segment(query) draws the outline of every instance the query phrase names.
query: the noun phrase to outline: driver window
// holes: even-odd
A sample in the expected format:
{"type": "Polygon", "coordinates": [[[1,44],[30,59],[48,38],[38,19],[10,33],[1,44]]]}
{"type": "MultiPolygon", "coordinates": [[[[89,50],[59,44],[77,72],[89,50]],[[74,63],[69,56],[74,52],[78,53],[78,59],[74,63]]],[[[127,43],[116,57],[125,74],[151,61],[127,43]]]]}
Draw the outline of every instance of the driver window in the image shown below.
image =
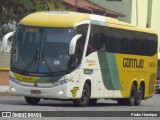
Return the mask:
{"type": "Polygon", "coordinates": [[[78,41],[76,47],[76,52],[78,55],[77,54],[78,58],[78,63],[80,63],[81,62],[84,49],[86,37],[88,28],[88,25],[86,24],[82,25],[81,25],[76,28],[76,34],[82,34],[82,36],[78,41]]]}

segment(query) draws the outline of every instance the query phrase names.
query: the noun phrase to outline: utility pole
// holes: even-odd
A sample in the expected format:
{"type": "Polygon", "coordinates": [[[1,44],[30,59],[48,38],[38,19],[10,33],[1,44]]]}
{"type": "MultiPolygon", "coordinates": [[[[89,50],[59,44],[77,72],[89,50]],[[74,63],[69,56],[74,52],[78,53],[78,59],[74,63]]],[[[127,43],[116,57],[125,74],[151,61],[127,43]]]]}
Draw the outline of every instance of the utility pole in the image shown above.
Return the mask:
{"type": "Polygon", "coordinates": [[[151,23],[152,11],[152,6],[153,8],[152,4],[153,6],[153,1],[152,0],[148,0],[148,6],[147,10],[148,8],[147,15],[147,23],[146,27],[149,28],[151,27],[151,23]]]}
{"type": "Polygon", "coordinates": [[[136,0],[136,26],[138,26],[138,0],[136,0]]]}

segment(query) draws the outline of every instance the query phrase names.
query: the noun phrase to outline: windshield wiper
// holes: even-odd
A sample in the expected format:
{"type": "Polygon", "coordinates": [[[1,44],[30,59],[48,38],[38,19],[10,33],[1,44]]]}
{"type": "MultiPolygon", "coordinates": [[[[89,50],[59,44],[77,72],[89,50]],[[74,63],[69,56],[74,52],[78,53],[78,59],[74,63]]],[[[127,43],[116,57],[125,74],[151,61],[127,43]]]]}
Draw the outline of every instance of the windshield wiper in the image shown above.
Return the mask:
{"type": "Polygon", "coordinates": [[[22,74],[24,74],[28,68],[32,65],[34,60],[35,60],[35,64],[36,64],[38,60],[39,48],[37,48],[37,50],[35,54],[32,58],[30,62],[27,64],[22,72],[22,74]]]}
{"type": "Polygon", "coordinates": [[[50,75],[52,76],[52,72],[48,63],[48,62],[44,56],[42,52],[42,61],[44,59],[48,70],[50,75]]]}

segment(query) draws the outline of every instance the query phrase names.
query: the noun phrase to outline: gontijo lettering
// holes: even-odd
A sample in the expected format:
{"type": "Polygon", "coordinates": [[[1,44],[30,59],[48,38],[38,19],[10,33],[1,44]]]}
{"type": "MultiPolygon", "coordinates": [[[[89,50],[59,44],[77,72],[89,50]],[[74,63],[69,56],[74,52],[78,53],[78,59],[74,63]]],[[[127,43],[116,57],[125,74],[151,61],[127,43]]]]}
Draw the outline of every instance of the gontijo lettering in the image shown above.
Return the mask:
{"type": "Polygon", "coordinates": [[[144,66],[144,60],[142,59],[126,58],[124,58],[123,61],[123,67],[134,68],[143,68],[144,66]]]}

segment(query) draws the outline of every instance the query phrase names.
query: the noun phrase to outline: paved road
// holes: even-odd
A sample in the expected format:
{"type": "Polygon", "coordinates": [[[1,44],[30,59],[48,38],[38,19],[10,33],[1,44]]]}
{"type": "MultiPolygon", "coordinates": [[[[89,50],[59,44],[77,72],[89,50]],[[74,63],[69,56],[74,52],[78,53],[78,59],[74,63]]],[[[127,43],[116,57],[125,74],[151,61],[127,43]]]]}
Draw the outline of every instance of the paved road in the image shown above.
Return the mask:
{"type": "MultiPolygon", "coordinates": [[[[34,106],[26,104],[26,103],[23,97],[12,96],[8,95],[0,95],[0,111],[39,111],[135,111],[136,114],[136,111],[154,111],[152,112],[160,111],[160,94],[157,94],[153,97],[142,101],[141,106],[122,106],[118,105],[116,101],[110,100],[106,100],[102,99],[98,100],[98,102],[95,106],[83,107],[76,107],[69,101],[64,101],[46,100],[41,100],[39,104],[34,106]]],[[[89,119],[96,120],[95,116],[94,118],[86,118],[89,119]]],[[[60,120],[64,119],[62,116],[61,118],[57,118],[60,120]]],[[[81,117],[80,120],[81,120],[85,119],[81,117]]],[[[101,117],[101,119],[107,119],[102,117],[101,117]]],[[[125,118],[118,118],[119,119],[124,119],[125,118]]],[[[150,118],[146,118],[149,120],[150,120],[150,118]]],[[[112,119],[116,119],[116,118],[112,118],[112,119]]],[[[70,118],[73,119],[75,118],[70,118]]],[[[90,114],[92,114],[91,112],[90,114]]],[[[47,119],[49,119],[48,117],[47,119]]],[[[135,117],[134,119],[136,119],[135,117]]],[[[141,119],[143,119],[142,117],[141,119]]],[[[158,119],[157,117],[156,119],[158,119]]],[[[39,120],[38,118],[37,120],[39,120]]],[[[70,120],[69,118],[68,120],[70,120]]]]}

